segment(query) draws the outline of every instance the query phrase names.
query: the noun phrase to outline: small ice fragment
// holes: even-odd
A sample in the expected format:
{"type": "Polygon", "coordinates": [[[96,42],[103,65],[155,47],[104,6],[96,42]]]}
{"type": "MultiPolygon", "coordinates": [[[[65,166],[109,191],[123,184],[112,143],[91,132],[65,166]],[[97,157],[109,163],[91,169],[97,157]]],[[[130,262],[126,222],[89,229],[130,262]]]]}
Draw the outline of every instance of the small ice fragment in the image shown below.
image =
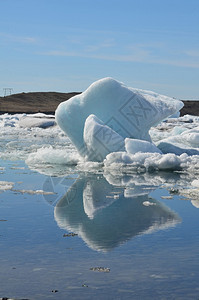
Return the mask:
{"type": "Polygon", "coordinates": [[[15,185],[14,184],[13,182],[1,181],[0,182],[0,190],[8,190],[13,189],[11,188],[15,185]]]}
{"type": "Polygon", "coordinates": [[[143,204],[143,205],[148,207],[149,206],[153,206],[157,204],[155,203],[153,203],[148,201],[144,201],[143,204]]]}
{"type": "Polygon", "coordinates": [[[161,196],[162,199],[173,199],[173,197],[171,196],[161,196]]]}
{"type": "Polygon", "coordinates": [[[110,272],[110,268],[100,267],[94,267],[90,268],[90,270],[95,271],[102,272],[106,272],[106,273],[110,272]]]}
{"type": "Polygon", "coordinates": [[[24,194],[24,193],[33,195],[37,194],[42,195],[52,195],[56,193],[47,191],[39,190],[27,190],[24,189],[20,190],[12,190],[15,192],[24,194]]]}
{"type": "Polygon", "coordinates": [[[197,187],[199,188],[199,180],[193,180],[193,182],[191,184],[192,186],[197,187]]]}

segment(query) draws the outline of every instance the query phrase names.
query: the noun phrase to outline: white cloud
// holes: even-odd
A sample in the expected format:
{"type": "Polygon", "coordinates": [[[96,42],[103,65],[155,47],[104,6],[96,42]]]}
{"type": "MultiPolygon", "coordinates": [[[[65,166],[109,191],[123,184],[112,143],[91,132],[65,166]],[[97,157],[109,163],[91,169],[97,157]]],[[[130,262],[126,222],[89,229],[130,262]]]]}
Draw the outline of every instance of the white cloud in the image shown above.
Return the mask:
{"type": "Polygon", "coordinates": [[[199,62],[194,61],[190,60],[186,57],[185,59],[178,59],[170,58],[163,56],[156,56],[151,54],[150,51],[142,49],[134,49],[134,51],[132,50],[130,54],[105,54],[95,53],[66,51],[62,51],[54,50],[41,53],[39,53],[43,55],[56,56],[75,57],[92,58],[104,60],[116,61],[125,62],[136,62],[152,64],[165,65],[180,67],[193,68],[198,69],[199,67],[199,62]]]}
{"type": "Polygon", "coordinates": [[[4,41],[8,42],[21,43],[33,44],[37,42],[37,39],[35,37],[25,36],[18,36],[10,34],[5,33],[1,33],[0,31],[0,37],[4,39],[4,41]]]}
{"type": "Polygon", "coordinates": [[[195,58],[199,58],[199,51],[197,50],[189,50],[185,51],[185,54],[191,57],[195,58]]]}
{"type": "Polygon", "coordinates": [[[111,40],[105,40],[97,43],[89,44],[84,46],[84,50],[87,52],[93,52],[100,51],[112,48],[116,46],[115,43],[114,39],[109,39],[111,40]]]}

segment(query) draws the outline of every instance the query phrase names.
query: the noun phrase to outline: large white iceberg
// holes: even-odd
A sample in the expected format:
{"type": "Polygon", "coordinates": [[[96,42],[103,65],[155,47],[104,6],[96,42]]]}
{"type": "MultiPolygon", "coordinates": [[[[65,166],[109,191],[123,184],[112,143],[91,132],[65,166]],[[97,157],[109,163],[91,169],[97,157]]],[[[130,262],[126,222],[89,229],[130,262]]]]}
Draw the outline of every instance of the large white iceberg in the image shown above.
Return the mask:
{"type": "MultiPolygon", "coordinates": [[[[151,142],[151,138],[149,134],[149,129],[167,117],[176,113],[184,106],[181,101],[148,91],[130,88],[119,82],[111,78],[105,78],[95,82],[85,91],[82,94],[75,96],[59,105],[55,114],[56,122],[67,135],[75,146],[81,155],[89,160],[103,161],[107,154],[117,151],[123,151],[124,144],[123,139],[128,138],[151,142]],[[114,143],[117,139],[118,143],[114,143]]],[[[150,143],[149,148],[154,148],[150,143]]]]}

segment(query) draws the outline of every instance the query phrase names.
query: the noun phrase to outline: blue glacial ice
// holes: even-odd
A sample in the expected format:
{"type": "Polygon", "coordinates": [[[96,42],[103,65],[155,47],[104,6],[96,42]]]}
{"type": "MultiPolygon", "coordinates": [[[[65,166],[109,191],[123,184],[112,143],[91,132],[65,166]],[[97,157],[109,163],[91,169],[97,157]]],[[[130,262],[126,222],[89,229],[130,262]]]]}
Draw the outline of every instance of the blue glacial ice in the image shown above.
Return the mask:
{"type": "Polygon", "coordinates": [[[113,152],[124,151],[125,137],[133,140],[126,142],[128,149],[136,149],[143,152],[157,152],[161,153],[152,142],[149,132],[150,128],[156,125],[166,118],[177,113],[183,106],[182,102],[153,92],[130,88],[119,82],[111,78],[105,78],[95,82],[85,91],[81,94],[71,98],[71,99],[60,104],[57,109],[55,115],[57,123],[70,139],[81,155],[88,160],[93,161],[103,161],[108,154],[113,152]],[[141,144],[140,140],[149,142],[141,144]]]}

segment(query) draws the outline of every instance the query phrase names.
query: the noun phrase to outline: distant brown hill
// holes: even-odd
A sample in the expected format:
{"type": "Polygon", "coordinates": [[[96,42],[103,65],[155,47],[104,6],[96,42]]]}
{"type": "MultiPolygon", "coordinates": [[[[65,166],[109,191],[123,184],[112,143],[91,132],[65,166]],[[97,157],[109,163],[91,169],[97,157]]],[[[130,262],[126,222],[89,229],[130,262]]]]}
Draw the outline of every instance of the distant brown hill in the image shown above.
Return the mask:
{"type": "Polygon", "coordinates": [[[190,101],[188,100],[182,100],[184,104],[184,107],[181,109],[180,113],[181,111],[181,116],[188,114],[192,115],[199,116],[199,100],[190,101]]]}
{"type": "Polygon", "coordinates": [[[76,92],[66,93],[50,92],[31,92],[27,93],[24,93],[14,94],[4,97],[0,97],[0,113],[34,113],[41,112],[49,114],[53,114],[60,103],[67,100],[73,96],[74,96],[80,93],[76,92]]]}
{"type": "MultiPolygon", "coordinates": [[[[69,99],[73,96],[81,93],[79,92],[64,93],[52,92],[30,92],[28,93],[24,93],[14,94],[4,97],[0,97],[0,114],[5,113],[33,113],[42,112],[48,114],[54,114],[57,107],[60,103],[69,99]]],[[[199,101],[193,101],[183,100],[184,106],[181,111],[181,115],[190,114],[199,116],[199,101]]]]}

